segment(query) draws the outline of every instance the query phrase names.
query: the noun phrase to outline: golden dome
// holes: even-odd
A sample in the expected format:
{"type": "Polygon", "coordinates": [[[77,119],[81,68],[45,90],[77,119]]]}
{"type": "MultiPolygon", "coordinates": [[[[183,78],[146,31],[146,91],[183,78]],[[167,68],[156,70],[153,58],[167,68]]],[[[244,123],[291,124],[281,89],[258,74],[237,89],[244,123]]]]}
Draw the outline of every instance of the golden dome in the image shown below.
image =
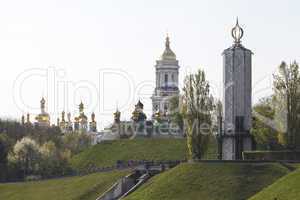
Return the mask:
{"type": "Polygon", "coordinates": [[[162,60],[176,60],[176,56],[174,52],[172,51],[170,47],[170,42],[169,37],[167,34],[165,45],[165,49],[161,57],[162,60]]]}

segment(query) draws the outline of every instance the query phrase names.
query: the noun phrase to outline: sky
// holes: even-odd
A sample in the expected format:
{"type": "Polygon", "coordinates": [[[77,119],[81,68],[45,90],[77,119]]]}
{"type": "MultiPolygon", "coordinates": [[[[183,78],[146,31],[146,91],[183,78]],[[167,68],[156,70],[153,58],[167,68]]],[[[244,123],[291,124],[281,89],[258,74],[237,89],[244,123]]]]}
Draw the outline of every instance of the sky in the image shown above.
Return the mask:
{"type": "Polygon", "coordinates": [[[1,70],[0,87],[1,95],[0,118],[14,118],[19,120],[22,114],[31,113],[33,122],[34,115],[39,114],[39,101],[43,95],[47,101],[47,109],[51,116],[51,120],[53,124],[61,111],[71,112],[73,117],[78,114],[78,105],[82,100],[86,107],[86,114],[90,115],[94,111],[100,129],[111,123],[113,119],[112,114],[117,106],[122,113],[120,119],[129,120],[136,102],[140,99],[145,105],[145,111],[150,118],[151,110],[151,96],[154,88],[155,78],[155,62],[163,52],[166,33],[170,36],[172,50],[176,53],[180,66],[180,87],[182,87],[184,76],[199,69],[204,69],[212,87],[212,93],[217,99],[222,97],[222,51],[231,46],[233,42],[230,32],[238,15],[240,25],[244,30],[243,45],[254,52],[252,65],[253,81],[253,103],[272,92],[272,77],[281,61],[291,62],[300,59],[300,49],[299,40],[300,2],[295,0],[278,1],[240,0],[217,1],[191,0],[182,1],[176,0],[100,0],[26,0],[1,0],[0,5],[0,66],[1,70]]]}

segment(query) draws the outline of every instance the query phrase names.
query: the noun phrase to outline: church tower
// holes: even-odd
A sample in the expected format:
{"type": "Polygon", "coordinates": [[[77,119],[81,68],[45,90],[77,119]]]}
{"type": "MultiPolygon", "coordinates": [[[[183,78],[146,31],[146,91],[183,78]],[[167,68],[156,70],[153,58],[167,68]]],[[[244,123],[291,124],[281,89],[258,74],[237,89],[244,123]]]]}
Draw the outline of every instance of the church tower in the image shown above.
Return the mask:
{"type": "Polygon", "coordinates": [[[30,115],[28,112],[26,116],[26,121],[25,125],[27,126],[31,126],[32,124],[30,120],[30,115]]]}
{"type": "Polygon", "coordinates": [[[62,121],[58,122],[60,128],[63,133],[66,133],[68,131],[67,127],[67,123],[65,119],[65,111],[62,111],[61,116],[61,120],[62,121]]]}
{"type": "Polygon", "coordinates": [[[81,102],[79,105],[79,116],[77,117],[75,117],[74,130],[76,131],[87,132],[88,128],[88,119],[84,112],[84,104],[81,102]]]}
{"type": "Polygon", "coordinates": [[[95,115],[94,111],[91,115],[91,121],[89,123],[89,131],[92,132],[97,132],[97,122],[95,120],[95,115]]]}
{"type": "Polygon", "coordinates": [[[44,98],[42,98],[40,102],[40,106],[41,112],[36,118],[36,125],[40,126],[41,127],[50,127],[50,117],[48,113],[46,112],[45,108],[45,104],[46,102],[44,98]]]}
{"type": "Polygon", "coordinates": [[[251,50],[245,48],[241,43],[241,39],[244,33],[243,29],[240,27],[237,19],[236,26],[232,29],[231,33],[234,40],[234,44],[223,52],[223,123],[222,138],[221,142],[222,158],[224,160],[238,160],[242,159],[242,152],[252,150],[252,139],[250,134],[251,122],[251,94],[252,90],[251,86],[252,82],[252,54],[251,50]]]}
{"type": "Polygon", "coordinates": [[[176,60],[176,56],[174,52],[170,49],[170,40],[168,34],[165,43],[165,49],[160,59],[156,61],[155,69],[156,73],[156,86],[154,92],[152,96],[152,108],[153,118],[155,115],[155,113],[160,113],[166,118],[168,117],[169,105],[169,99],[174,96],[179,96],[178,82],[179,70],[178,60],[176,60]]]}

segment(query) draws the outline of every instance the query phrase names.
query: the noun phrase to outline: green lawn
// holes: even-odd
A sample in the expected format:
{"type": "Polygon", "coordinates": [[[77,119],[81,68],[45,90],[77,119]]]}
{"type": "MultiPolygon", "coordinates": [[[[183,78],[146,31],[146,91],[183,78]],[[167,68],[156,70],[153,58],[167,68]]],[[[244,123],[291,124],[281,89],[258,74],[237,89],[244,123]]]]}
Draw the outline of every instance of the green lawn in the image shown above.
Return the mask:
{"type": "Polygon", "coordinates": [[[194,163],[192,164],[182,164],[172,169],[154,177],[135,192],[128,196],[125,200],[165,200],[167,199],[178,200],[244,200],[252,196],[261,190],[289,172],[286,168],[278,164],[265,163],[261,164],[216,163],[194,163]]]}
{"type": "Polygon", "coordinates": [[[115,165],[117,160],[177,160],[181,160],[186,158],[186,139],[152,139],[148,138],[150,139],[119,140],[102,143],[94,146],[73,157],[72,160],[72,164],[73,168],[79,170],[83,171],[89,168],[89,166],[95,166],[99,167],[110,166],[115,165]]]}
{"type": "Polygon", "coordinates": [[[65,178],[40,181],[29,182],[23,183],[14,183],[0,184],[0,199],[3,200],[94,200],[104,192],[111,186],[121,177],[130,173],[127,171],[113,171],[115,172],[99,173],[91,174],[86,176],[65,178]]]}
{"type": "Polygon", "coordinates": [[[277,181],[273,184],[263,190],[251,198],[250,200],[299,200],[300,198],[300,169],[298,169],[293,172],[283,177],[277,181]]]}

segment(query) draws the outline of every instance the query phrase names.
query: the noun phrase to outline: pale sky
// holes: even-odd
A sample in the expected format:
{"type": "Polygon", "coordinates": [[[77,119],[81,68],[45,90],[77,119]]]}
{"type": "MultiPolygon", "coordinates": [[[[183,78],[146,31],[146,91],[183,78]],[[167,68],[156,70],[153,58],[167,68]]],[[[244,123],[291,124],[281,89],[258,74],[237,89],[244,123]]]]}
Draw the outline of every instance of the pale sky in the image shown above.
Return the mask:
{"type": "Polygon", "coordinates": [[[299,43],[300,27],[300,5],[299,1],[249,0],[237,1],[231,0],[223,1],[211,0],[207,1],[199,0],[188,1],[170,0],[81,0],[43,0],[1,0],[0,5],[0,58],[1,76],[0,89],[1,93],[0,118],[19,118],[23,113],[30,112],[33,116],[39,112],[39,101],[43,95],[48,102],[48,111],[51,115],[53,124],[56,122],[57,114],[64,110],[73,114],[77,113],[77,106],[81,100],[86,103],[88,115],[95,111],[99,127],[103,127],[109,124],[113,119],[112,114],[118,104],[122,114],[121,119],[129,119],[135,103],[140,99],[144,102],[146,112],[150,118],[151,110],[151,104],[150,97],[152,93],[155,81],[155,73],[154,69],[155,61],[163,52],[166,33],[169,33],[172,49],[176,54],[180,64],[180,88],[184,77],[187,73],[196,71],[200,67],[204,69],[213,88],[214,97],[221,97],[222,69],[222,51],[232,45],[230,30],[234,26],[237,15],[245,33],[241,43],[253,52],[253,102],[266,95],[271,93],[272,74],[283,59],[288,63],[296,60],[300,61],[300,47],[299,43]]]}

